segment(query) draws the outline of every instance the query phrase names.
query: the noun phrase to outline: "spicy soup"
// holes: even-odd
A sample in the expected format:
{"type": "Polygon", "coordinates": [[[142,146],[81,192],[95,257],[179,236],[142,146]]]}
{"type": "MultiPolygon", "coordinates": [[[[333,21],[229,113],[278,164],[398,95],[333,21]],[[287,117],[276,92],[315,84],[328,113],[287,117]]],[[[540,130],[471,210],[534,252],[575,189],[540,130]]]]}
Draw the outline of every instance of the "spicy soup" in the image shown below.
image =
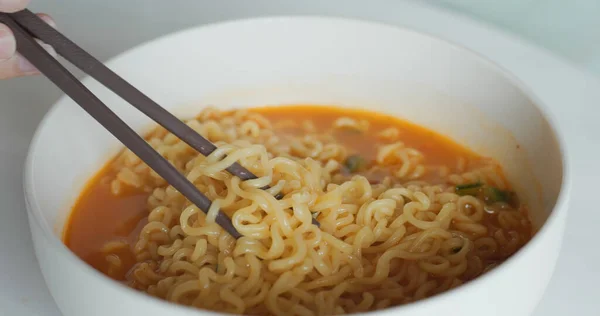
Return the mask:
{"type": "Polygon", "coordinates": [[[214,223],[214,210],[205,215],[126,150],[100,170],[81,194],[74,207],[64,233],[64,243],[79,257],[99,271],[134,288],[173,302],[224,312],[251,314],[278,314],[301,313],[330,314],[366,311],[410,302],[439,293],[473,279],[505,260],[531,238],[531,229],[526,206],[522,204],[505,179],[500,166],[492,159],[480,156],[437,133],[396,118],[371,112],[316,106],[282,106],[223,112],[208,108],[188,124],[223,150],[204,158],[161,127],[147,135],[148,142],[183,173],[230,217],[244,237],[236,241],[214,223]],[[227,174],[219,164],[225,154],[239,162],[284,196],[280,201],[258,189],[262,184],[243,183],[227,174]],[[321,223],[320,229],[308,223],[314,217],[321,223]]]}

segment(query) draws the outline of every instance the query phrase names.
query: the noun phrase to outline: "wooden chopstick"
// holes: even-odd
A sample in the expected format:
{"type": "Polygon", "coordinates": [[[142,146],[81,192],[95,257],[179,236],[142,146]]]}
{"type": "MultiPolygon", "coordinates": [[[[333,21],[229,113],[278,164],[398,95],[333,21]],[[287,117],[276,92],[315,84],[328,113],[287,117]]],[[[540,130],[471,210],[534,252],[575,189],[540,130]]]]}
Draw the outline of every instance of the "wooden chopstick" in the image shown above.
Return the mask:
{"type": "MultiPolygon", "coordinates": [[[[57,52],[82,70],[86,72],[161,125],[204,155],[209,155],[216,147],[211,143],[132,86],[86,52],[27,10],[11,14],[0,13],[0,21],[11,28],[16,39],[18,51],[87,112],[164,179],[204,212],[207,213],[212,202],[204,195],[173,166],[104,104],[55,59],[46,52],[31,36],[35,36],[55,48],[57,52]]],[[[241,237],[229,218],[220,210],[215,221],[235,238],[241,237]]],[[[237,163],[227,171],[245,180],[257,177],[237,163]]],[[[319,224],[313,219],[313,223],[319,224]]]]}
{"type": "MultiPolygon", "coordinates": [[[[55,29],[50,26],[30,11],[28,9],[11,14],[12,18],[33,36],[53,46],[57,53],[121,97],[149,117],[178,137],[206,157],[216,149],[214,145],[144,94],[115,73],[98,60],[55,29]]],[[[236,162],[226,170],[243,180],[256,179],[255,175],[236,162]]]]}
{"type": "MultiPolygon", "coordinates": [[[[13,32],[17,42],[18,51],[42,72],[55,84],[77,103],[106,129],[110,132],[149,166],[175,188],[206,213],[212,202],[191,183],[172,165],[152,148],[148,143],[127,125],[92,93],[55,59],[51,56],[7,14],[0,14],[0,21],[10,27],[13,32]]],[[[242,237],[240,233],[236,230],[231,221],[226,215],[219,211],[215,221],[235,238],[242,237]]]]}
{"type": "MultiPolygon", "coordinates": [[[[12,18],[33,36],[52,46],[58,54],[111,90],[153,120],[175,135],[204,156],[210,155],[216,148],[213,144],[140,91],[115,73],[94,57],[55,29],[50,26],[29,10],[24,10],[10,14],[12,18]]],[[[238,177],[243,181],[258,178],[239,163],[235,162],[226,169],[229,173],[238,177]]],[[[283,196],[280,192],[274,196],[280,200],[283,196]]],[[[317,220],[313,219],[312,224],[320,226],[317,220]]],[[[266,186],[261,189],[268,190],[270,186],[266,186]]]]}
{"type": "MultiPolygon", "coordinates": [[[[214,145],[133,86],[119,76],[94,57],[28,10],[24,10],[11,14],[12,18],[33,36],[52,46],[57,53],[121,97],[139,110],[188,144],[206,157],[216,149],[214,145]]],[[[227,169],[230,173],[237,176],[242,180],[254,179],[257,177],[236,162],[227,169]]]]}

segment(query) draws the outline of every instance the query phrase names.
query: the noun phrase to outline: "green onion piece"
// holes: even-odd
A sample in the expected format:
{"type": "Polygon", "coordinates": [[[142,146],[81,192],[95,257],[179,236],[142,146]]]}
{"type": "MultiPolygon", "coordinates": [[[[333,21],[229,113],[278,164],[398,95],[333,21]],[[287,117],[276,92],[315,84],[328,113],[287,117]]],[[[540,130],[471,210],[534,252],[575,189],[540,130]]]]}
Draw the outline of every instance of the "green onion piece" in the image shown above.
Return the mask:
{"type": "Polygon", "coordinates": [[[345,166],[349,171],[353,173],[361,170],[365,168],[367,163],[366,163],[365,159],[358,155],[350,155],[352,156],[348,156],[344,163],[345,166]]]}
{"type": "Polygon", "coordinates": [[[475,182],[477,183],[472,183],[468,184],[458,185],[455,187],[455,191],[458,195],[463,196],[468,195],[475,196],[479,193],[482,186],[484,186],[479,182],[475,182]]]}
{"type": "Polygon", "coordinates": [[[493,187],[485,187],[483,190],[484,200],[489,203],[500,202],[506,202],[508,201],[509,193],[493,187]]]}

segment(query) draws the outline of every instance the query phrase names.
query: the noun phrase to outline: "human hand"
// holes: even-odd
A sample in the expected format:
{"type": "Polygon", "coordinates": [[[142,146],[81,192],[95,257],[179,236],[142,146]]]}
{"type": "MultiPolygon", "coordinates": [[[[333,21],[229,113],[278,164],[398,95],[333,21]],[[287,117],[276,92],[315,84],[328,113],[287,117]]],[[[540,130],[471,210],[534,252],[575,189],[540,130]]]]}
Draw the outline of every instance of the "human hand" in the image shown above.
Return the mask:
{"type": "MultiPolygon", "coordinates": [[[[29,75],[38,74],[39,72],[30,62],[16,52],[16,41],[10,28],[3,24],[0,24],[0,79],[5,79],[29,75]]],[[[0,12],[10,13],[22,10],[29,4],[29,0],[0,0],[0,12]]],[[[51,26],[55,27],[55,23],[48,15],[42,14],[38,14],[38,16],[51,26]]],[[[55,57],[56,53],[52,47],[39,41],[37,42],[52,55],[55,57]]]]}

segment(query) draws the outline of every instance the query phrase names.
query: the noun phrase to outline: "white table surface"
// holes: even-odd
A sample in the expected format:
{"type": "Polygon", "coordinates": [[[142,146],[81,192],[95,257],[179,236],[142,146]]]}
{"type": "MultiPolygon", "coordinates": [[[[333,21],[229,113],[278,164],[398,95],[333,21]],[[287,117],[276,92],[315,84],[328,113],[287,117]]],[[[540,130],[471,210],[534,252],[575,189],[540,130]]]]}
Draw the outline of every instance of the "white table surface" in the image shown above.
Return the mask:
{"type": "MultiPolygon", "coordinates": [[[[32,10],[51,12],[64,32],[82,46],[103,60],[142,42],[182,28],[221,20],[262,15],[312,14],[345,16],[379,21],[406,26],[442,37],[466,46],[488,57],[516,74],[549,106],[566,134],[573,164],[574,186],[564,243],[556,270],[547,291],[533,316],[600,315],[600,274],[595,268],[600,261],[595,231],[600,221],[596,189],[600,172],[600,80],[545,51],[504,33],[456,15],[407,1],[382,0],[276,1],[153,1],[131,0],[76,1],[38,0],[33,3],[32,10]]],[[[49,107],[61,93],[43,78],[24,78],[0,83],[0,315],[36,315],[59,316],[59,312],[46,288],[35,258],[30,238],[23,198],[21,172],[28,145],[37,124],[49,107]]]]}

